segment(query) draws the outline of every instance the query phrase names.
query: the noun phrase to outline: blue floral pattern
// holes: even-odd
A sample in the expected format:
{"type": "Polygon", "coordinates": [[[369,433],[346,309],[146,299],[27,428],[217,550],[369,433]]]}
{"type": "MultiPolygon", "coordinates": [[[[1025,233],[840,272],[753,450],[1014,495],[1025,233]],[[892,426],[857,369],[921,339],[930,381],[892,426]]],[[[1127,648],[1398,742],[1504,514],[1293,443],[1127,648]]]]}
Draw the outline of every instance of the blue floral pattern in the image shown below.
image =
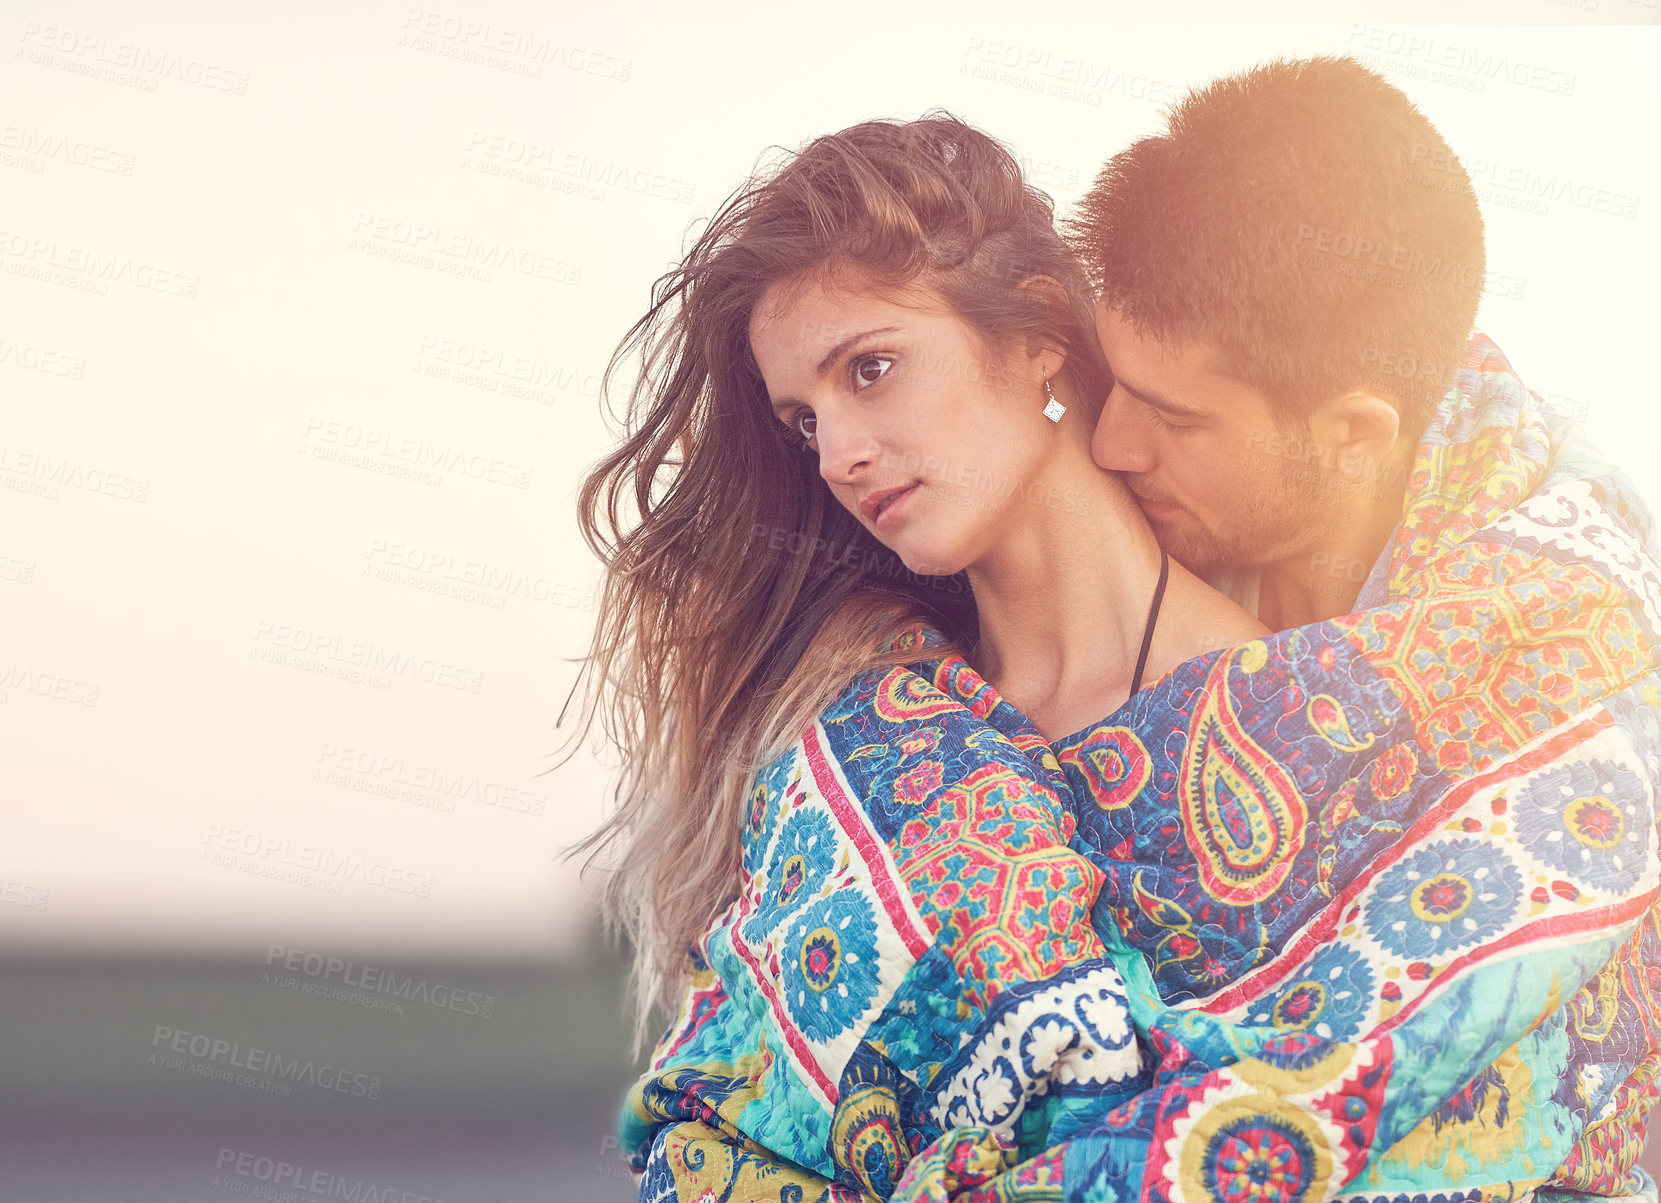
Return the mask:
{"type": "Polygon", "coordinates": [[[1367,930],[1377,942],[1398,956],[1424,958],[1437,957],[1486,940],[1502,929],[1519,909],[1522,887],[1521,874],[1499,847],[1474,838],[1460,838],[1429,844],[1391,868],[1379,881],[1364,913],[1367,930]]]}
{"type": "Polygon", "coordinates": [[[776,758],[772,764],[757,777],[746,800],[744,818],[746,833],[742,848],[744,871],[752,875],[760,873],[768,846],[762,836],[772,829],[795,762],[793,749],[776,758]]]}
{"type": "Polygon", "coordinates": [[[810,905],[795,919],[781,953],[781,974],[787,1009],[804,1034],[817,1041],[829,1041],[854,1024],[869,1006],[878,989],[877,923],[870,904],[861,894],[849,890],[810,905]]]}
{"type": "Polygon", "coordinates": [[[830,819],[820,809],[802,808],[787,819],[769,858],[760,908],[744,926],[743,933],[748,940],[760,941],[770,932],[783,926],[785,920],[817,896],[834,870],[838,841],[830,819]]]}
{"type": "Polygon", "coordinates": [[[1647,864],[1648,838],[1641,812],[1642,784],[1630,769],[1604,760],[1569,764],[1529,782],[1513,804],[1519,831],[1528,850],[1549,866],[1595,888],[1612,892],[1628,889],[1638,881],[1647,864]]]}
{"type": "Polygon", "coordinates": [[[1305,967],[1281,988],[1252,1004],[1246,1022],[1288,1030],[1307,1031],[1328,1040],[1345,1040],[1359,1032],[1368,1012],[1375,985],[1375,973],[1357,950],[1341,944],[1324,945],[1305,967]]]}

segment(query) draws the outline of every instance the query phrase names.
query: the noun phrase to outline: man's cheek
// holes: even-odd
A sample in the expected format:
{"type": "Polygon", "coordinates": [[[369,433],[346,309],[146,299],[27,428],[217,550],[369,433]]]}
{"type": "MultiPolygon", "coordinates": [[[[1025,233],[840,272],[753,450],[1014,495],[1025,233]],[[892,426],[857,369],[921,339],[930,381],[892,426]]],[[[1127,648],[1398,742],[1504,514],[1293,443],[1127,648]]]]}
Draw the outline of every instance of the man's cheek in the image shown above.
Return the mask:
{"type": "Polygon", "coordinates": [[[1235,492],[1244,493],[1267,487],[1287,466],[1284,452],[1277,435],[1273,443],[1260,443],[1249,447],[1230,464],[1227,474],[1231,479],[1232,488],[1235,492]]]}

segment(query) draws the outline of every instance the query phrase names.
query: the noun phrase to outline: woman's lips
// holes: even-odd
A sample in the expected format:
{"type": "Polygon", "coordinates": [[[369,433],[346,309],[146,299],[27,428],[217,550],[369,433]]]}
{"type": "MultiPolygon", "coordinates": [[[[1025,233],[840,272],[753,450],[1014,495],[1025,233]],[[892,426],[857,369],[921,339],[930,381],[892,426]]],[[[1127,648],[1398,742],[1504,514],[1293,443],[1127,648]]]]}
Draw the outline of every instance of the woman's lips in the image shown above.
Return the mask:
{"type": "Polygon", "coordinates": [[[890,521],[894,512],[919,486],[921,482],[917,482],[904,489],[891,494],[880,502],[876,515],[872,524],[880,530],[890,521]]]}

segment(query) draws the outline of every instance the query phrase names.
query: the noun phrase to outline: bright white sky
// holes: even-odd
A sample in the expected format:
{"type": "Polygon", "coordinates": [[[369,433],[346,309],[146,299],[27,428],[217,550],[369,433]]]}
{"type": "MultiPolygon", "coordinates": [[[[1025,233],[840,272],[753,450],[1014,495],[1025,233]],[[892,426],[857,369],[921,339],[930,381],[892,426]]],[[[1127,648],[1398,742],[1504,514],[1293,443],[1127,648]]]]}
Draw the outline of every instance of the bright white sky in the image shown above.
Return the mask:
{"type": "MultiPolygon", "coordinates": [[[[1483,188],[1490,269],[1524,282],[1522,298],[1489,297],[1480,318],[1534,389],[1564,398],[1652,501],[1661,497],[1661,428],[1649,350],[1661,321],[1661,33],[1606,24],[1661,20],[1657,0],[1514,0],[1504,12],[1551,24],[1531,28],[1010,24],[1005,8],[954,5],[952,22],[894,25],[872,4],[815,9],[794,24],[573,25],[529,3],[292,5],[245,26],[216,6],[149,5],[146,18],[5,1],[0,10],[0,608],[0,947],[374,950],[550,957],[574,946],[588,913],[574,867],[556,852],[598,819],[606,775],[588,756],[544,778],[556,715],[587,639],[597,569],[575,534],[574,487],[608,442],[593,393],[595,375],[687,235],[747,174],[762,152],[876,116],[911,116],[941,105],[1012,143],[1065,210],[1108,155],[1156,125],[1161,100],[1272,55],[1369,54],[1440,126],[1483,188]],[[497,267],[486,282],[399,260],[419,227],[427,249],[472,238],[528,251],[526,272],[497,267]],[[1559,199],[1542,213],[1516,207],[1515,179],[1568,182],[1637,202],[1630,217],[1559,199]],[[351,463],[353,451],[419,447],[440,461],[428,480],[398,478],[351,463]],[[329,665],[376,660],[370,683],[329,678],[297,664],[300,648],[329,665]],[[515,363],[539,377],[529,397],[504,394],[515,363]],[[582,185],[623,168],[646,187],[582,185]],[[1053,89],[1081,67],[1089,82],[1074,96],[1053,89]],[[1482,74],[1492,61],[1539,87],[1482,74]],[[75,478],[39,494],[41,473],[75,478]]],[[[1501,5],[1399,5],[1396,19],[1487,19],[1501,5]]],[[[1286,4],[1288,21],[1335,8],[1286,4]]]]}

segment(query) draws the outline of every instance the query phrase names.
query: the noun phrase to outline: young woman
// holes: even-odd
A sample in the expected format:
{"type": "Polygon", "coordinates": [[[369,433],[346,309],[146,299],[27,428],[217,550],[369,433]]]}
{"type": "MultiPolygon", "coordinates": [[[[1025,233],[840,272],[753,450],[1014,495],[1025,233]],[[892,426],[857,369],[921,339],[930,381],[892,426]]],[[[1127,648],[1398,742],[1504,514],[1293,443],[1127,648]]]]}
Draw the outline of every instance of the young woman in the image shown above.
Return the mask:
{"type": "MultiPolygon", "coordinates": [[[[1056,763],[1039,737],[1069,734],[1118,708],[1136,688],[1207,648],[1244,642],[1263,628],[1163,555],[1125,489],[1090,459],[1093,422],[1109,384],[1078,267],[1053,227],[1051,206],[994,140],[946,116],[905,123],[870,122],[820,139],[722,207],[618,351],[642,354],[625,440],[591,475],[580,496],[586,534],[609,570],[589,678],[625,759],[618,808],[598,839],[619,845],[606,899],[636,942],[641,1005],[681,1003],[682,1017],[634,1099],[630,1132],[653,1181],[777,1179],[778,1166],[744,1161],[763,1146],[811,1172],[884,1197],[923,1130],[995,1112],[1009,1127],[1052,1083],[1131,1081],[1140,1064],[1090,912],[1100,875],[1067,845],[1074,825],[1056,763]],[[1072,1018],[1063,1044],[995,1085],[963,1050],[998,1047],[1089,998],[1099,1029],[1072,1018]],[[1025,998],[1020,983],[1045,979],[1055,998],[1025,998]]],[[[1027,1144],[1042,1149],[1053,1114],[1026,1116],[1027,1144]]]]}

